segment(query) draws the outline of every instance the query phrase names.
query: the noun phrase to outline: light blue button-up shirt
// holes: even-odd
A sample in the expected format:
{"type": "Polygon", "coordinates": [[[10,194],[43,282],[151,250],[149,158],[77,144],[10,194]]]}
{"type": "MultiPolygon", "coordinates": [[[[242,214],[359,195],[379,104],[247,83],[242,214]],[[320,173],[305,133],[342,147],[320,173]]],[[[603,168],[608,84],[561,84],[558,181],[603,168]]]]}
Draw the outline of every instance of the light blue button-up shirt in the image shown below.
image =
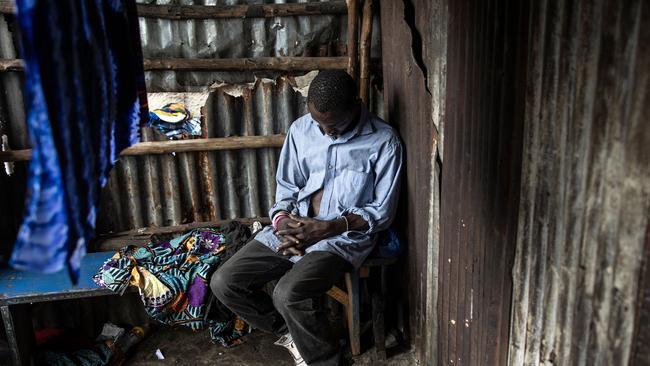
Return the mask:
{"type": "MultiPolygon", "coordinates": [[[[387,228],[394,218],[399,194],[400,173],[402,166],[402,145],[393,128],[385,122],[362,107],[360,120],[355,128],[336,138],[324,134],[309,113],[297,119],[290,127],[280,155],[276,177],[276,202],[269,211],[270,218],[281,209],[301,216],[308,216],[312,194],[323,188],[319,212],[313,217],[322,220],[332,220],[342,215],[353,214],[359,215],[368,223],[369,229],[365,231],[350,231],[324,239],[307,248],[304,252],[323,251],[335,253],[347,260],[356,268],[360,266],[371,251],[375,243],[376,233],[387,228]]],[[[272,226],[267,226],[256,235],[255,239],[276,251],[281,242],[280,238],[274,234],[272,226]]],[[[290,260],[297,262],[302,256],[292,256],[290,260]]]]}

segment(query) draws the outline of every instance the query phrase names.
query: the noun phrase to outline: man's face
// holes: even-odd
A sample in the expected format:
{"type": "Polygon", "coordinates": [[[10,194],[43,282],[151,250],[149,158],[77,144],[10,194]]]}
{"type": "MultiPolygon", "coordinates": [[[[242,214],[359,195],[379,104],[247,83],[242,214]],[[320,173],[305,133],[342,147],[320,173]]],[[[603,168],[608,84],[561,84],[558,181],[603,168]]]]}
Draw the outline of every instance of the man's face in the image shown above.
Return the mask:
{"type": "Polygon", "coordinates": [[[308,103],[308,109],[312,117],[326,134],[330,136],[336,137],[340,136],[342,132],[352,124],[353,124],[358,117],[359,107],[359,103],[355,102],[352,107],[342,111],[319,112],[313,105],[313,103],[308,103]]]}

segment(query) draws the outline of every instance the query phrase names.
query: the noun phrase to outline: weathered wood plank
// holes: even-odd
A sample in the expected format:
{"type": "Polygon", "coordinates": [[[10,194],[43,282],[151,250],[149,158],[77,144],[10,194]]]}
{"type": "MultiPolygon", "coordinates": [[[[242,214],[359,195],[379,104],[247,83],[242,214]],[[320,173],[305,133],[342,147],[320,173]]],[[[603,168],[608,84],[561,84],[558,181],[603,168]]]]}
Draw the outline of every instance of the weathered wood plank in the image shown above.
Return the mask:
{"type": "MultiPolygon", "coordinates": [[[[138,17],[147,18],[157,18],[177,20],[194,19],[242,18],[265,18],[283,16],[324,15],[330,15],[346,14],[347,8],[345,0],[324,2],[275,4],[248,4],[226,5],[173,5],[151,4],[137,4],[138,17]]],[[[0,0],[0,14],[15,14],[14,1],[8,0],[0,0]]]]}
{"type": "MultiPolygon", "coordinates": [[[[149,243],[153,235],[162,235],[179,234],[195,228],[214,227],[220,227],[226,225],[232,221],[225,219],[206,222],[194,222],[180,225],[157,227],[148,227],[137,229],[113,233],[109,233],[98,236],[93,243],[93,247],[100,251],[115,250],[127,245],[134,245],[141,246],[149,243]]],[[[270,219],[267,217],[258,217],[254,218],[239,218],[235,221],[248,225],[256,221],[260,222],[264,225],[270,224],[270,219]]]]}
{"type": "Polygon", "coordinates": [[[227,71],[232,70],[236,71],[257,70],[298,71],[306,71],[332,69],[345,69],[348,65],[348,57],[258,57],[256,58],[205,59],[144,59],[144,70],[223,70],[227,71]]]}
{"type": "Polygon", "coordinates": [[[169,5],[147,4],[137,4],[138,16],[148,18],[159,18],[179,20],[192,19],[242,18],[264,18],[284,16],[324,15],[333,14],[346,14],[347,8],[345,1],[332,1],[330,2],[302,3],[272,4],[252,4],[230,5],[169,5]]]}
{"type": "Polygon", "coordinates": [[[23,150],[18,150],[0,151],[0,162],[23,161],[27,161],[31,159],[32,149],[21,149],[23,150]]]}
{"type": "MultiPolygon", "coordinates": [[[[231,71],[245,71],[262,70],[285,71],[290,72],[335,69],[340,69],[344,70],[348,67],[349,57],[258,57],[256,58],[199,59],[177,58],[143,59],[143,64],[145,70],[205,71],[214,71],[218,70],[231,71]]],[[[0,72],[23,71],[25,66],[22,59],[0,59],[0,72]]]]}
{"type": "MultiPolygon", "coordinates": [[[[257,136],[237,136],[218,138],[207,138],[182,140],[150,141],[142,142],[134,145],[122,151],[120,156],[148,155],[155,154],[163,154],[175,152],[179,152],[231,150],[277,147],[282,147],[285,137],[284,133],[275,135],[257,136]]],[[[23,149],[25,150],[0,151],[0,162],[11,161],[26,161],[31,159],[32,149],[23,149]]]]}
{"type": "Polygon", "coordinates": [[[359,53],[360,61],[359,96],[366,105],[369,105],[370,85],[370,67],[371,45],[373,14],[373,0],[365,0],[363,6],[360,43],[360,49],[359,53]]]}
{"type": "Polygon", "coordinates": [[[0,14],[13,14],[15,13],[15,9],[14,2],[13,0],[0,0],[0,14]]]}
{"type": "Polygon", "coordinates": [[[347,55],[347,64],[346,64],[348,73],[357,81],[358,75],[358,26],[358,0],[347,0],[348,14],[347,55]]]}
{"type": "Polygon", "coordinates": [[[335,286],[334,286],[329,290],[327,291],[327,295],[331,297],[335,300],[341,304],[345,306],[348,306],[348,295],[346,292],[335,286]]]}
{"type": "Polygon", "coordinates": [[[122,151],[120,156],[159,154],[174,152],[206,151],[231,150],[276,147],[281,147],[284,141],[285,134],[275,134],[277,135],[259,136],[237,136],[218,138],[209,138],[182,140],[142,142],[132,146],[122,151]]]}
{"type": "Polygon", "coordinates": [[[23,60],[19,59],[0,59],[0,71],[21,71],[24,69],[24,65],[23,60]]]}

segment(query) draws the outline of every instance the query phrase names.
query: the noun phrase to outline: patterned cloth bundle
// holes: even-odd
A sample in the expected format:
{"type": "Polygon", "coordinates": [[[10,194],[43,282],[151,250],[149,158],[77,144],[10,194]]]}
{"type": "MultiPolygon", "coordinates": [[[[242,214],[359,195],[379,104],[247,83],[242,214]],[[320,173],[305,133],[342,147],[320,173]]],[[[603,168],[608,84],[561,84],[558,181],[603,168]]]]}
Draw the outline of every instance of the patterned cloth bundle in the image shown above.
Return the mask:
{"type": "Polygon", "coordinates": [[[169,325],[182,325],[195,330],[208,328],[212,340],[228,347],[241,343],[240,338],[248,332],[248,326],[239,318],[232,316],[230,320],[220,321],[206,318],[205,314],[210,292],[209,279],[214,270],[225,260],[227,249],[224,233],[216,229],[203,228],[192,230],[185,234],[168,241],[153,242],[143,247],[128,246],[121,249],[105,262],[94,277],[94,281],[99,285],[121,294],[130,285],[137,286],[146,311],[152,318],[169,325]]]}
{"type": "Polygon", "coordinates": [[[163,133],[170,139],[181,139],[190,136],[201,136],[201,123],[199,117],[193,117],[191,113],[183,103],[170,103],[161,108],[150,111],[149,120],[150,124],[155,127],[163,133]]]}

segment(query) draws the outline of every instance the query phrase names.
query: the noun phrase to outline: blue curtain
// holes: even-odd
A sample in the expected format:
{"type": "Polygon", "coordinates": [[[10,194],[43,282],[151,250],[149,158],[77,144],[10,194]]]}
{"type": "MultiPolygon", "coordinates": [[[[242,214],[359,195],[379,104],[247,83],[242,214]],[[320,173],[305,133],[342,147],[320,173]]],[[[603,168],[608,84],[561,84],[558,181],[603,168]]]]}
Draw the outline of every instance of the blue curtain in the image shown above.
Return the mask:
{"type": "Polygon", "coordinates": [[[29,134],[33,148],[29,171],[25,216],[15,244],[10,263],[14,268],[47,273],[58,271],[67,266],[73,282],[78,279],[80,262],[86,251],[86,244],[93,237],[100,188],[107,182],[109,173],[121,150],[139,141],[139,127],[146,116],[146,97],[137,19],[134,2],[126,0],[16,0],[22,53],[25,63],[25,102],[29,134]]]}

